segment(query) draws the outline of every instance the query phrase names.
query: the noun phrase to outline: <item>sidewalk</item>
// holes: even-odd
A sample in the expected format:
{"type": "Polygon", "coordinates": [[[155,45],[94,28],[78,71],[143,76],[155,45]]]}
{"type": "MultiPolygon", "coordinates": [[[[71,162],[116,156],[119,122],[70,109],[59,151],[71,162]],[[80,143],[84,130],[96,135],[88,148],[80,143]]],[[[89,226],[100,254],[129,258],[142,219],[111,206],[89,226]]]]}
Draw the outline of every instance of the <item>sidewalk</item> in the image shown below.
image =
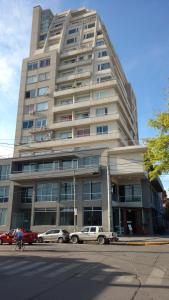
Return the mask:
{"type": "Polygon", "coordinates": [[[117,244],[130,245],[158,245],[169,244],[169,234],[162,235],[144,236],[125,236],[119,237],[119,241],[115,243],[117,244]]]}

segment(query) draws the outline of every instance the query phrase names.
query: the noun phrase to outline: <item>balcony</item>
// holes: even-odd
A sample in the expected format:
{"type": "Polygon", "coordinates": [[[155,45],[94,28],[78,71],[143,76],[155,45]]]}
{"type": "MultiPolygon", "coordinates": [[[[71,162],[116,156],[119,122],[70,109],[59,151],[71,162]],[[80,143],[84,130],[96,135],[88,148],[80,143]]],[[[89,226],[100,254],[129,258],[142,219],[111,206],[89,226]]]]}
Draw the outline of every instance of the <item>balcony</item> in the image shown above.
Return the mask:
{"type": "Polygon", "coordinates": [[[90,99],[82,101],[78,101],[78,100],[73,103],[73,99],[71,103],[67,104],[60,104],[60,103],[53,107],[53,112],[59,112],[71,110],[83,108],[91,107],[100,105],[104,104],[102,105],[110,104],[114,102],[118,102],[119,100],[118,96],[108,96],[110,97],[106,97],[98,99],[90,99]]]}
{"type": "Polygon", "coordinates": [[[54,92],[54,97],[56,98],[58,97],[70,95],[77,94],[87,91],[96,90],[103,88],[115,87],[117,85],[117,81],[114,79],[112,79],[112,80],[104,82],[98,83],[90,83],[83,84],[79,87],[74,86],[73,88],[73,83],[66,89],[61,89],[63,90],[56,89],[54,92]]]}
{"type": "Polygon", "coordinates": [[[83,79],[92,77],[91,76],[91,72],[88,71],[86,72],[77,73],[65,76],[63,76],[59,78],[57,78],[56,83],[68,82],[69,81],[83,79]]]}
{"type": "Polygon", "coordinates": [[[74,168],[65,169],[61,168],[55,168],[53,167],[48,169],[42,170],[44,169],[37,171],[39,170],[32,170],[25,172],[13,172],[10,176],[10,180],[13,181],[22,183],[30,181],[38,181],[42,179],[62,178],[66,177],[81,176],[86,176],[94,174],[100,174],[100,166],[91,166],[87,165],[89,166],[82,166],[74,169],[74,168]]]}
{"type": "Polygon", "coordinates": [[[77,118],[77,119],[66,121],[65,120],[61,122],[60,120],[56,121],[57,122],[52,125],[52,129],[64,128],[69,127],[73,127],[94,124],[99,124],[105,122],[107,123],[108,122],[119,120],[119,115],[118,113],[114,113],[114,114],[105,115],[101,116],[89,116],[82,119],[77,118]]]}
{"type": "MultiPolygon", "coordinates": [[[[108,143],[113,141],[122,140],[123,142],[124,137],[120,132],[119,130],[113,130],[113,131],[107,134],[98,135],[94,134],[86,136],[87,135],[81,136],[75,136],[74,138],[70,139],[60,139],[55,138],[48,141],[35,142],[31,144],[31,153],[28,155],[32,157],[39,155],[39,151],[42,151],[42,149],[47,152],[51,150],[51,148],[56,147],[54,148],[59,147],[59,149],[64,147],[65,150],[71,147],[79,147],[79,143],[82,145],[88,145],[90,148],[90,144],[104,142],[108,143]]],[[[17,150],[19,151],[21,156],[23,156],[21,152],[30,151],[30,145],[28,144],[26,145],[17,146],[17,150]]]]}
{"type": "Polygon", "coordinates": [[[90,64],[89,65],[93,64],[92,63],[92,59],[88,59],[86,60],[81,60],[70,63],[64,64],[60,63],[62,64],[58,67],[58,71],[66,70],[67,69],[76,67],[86,65],[90,64]]]}
{"type": "Polygon", "coordinates": [[[92,52],[93,51],[92,44],[93,43],[86,43],[86,44],[79,46],[78,46],[79,48],[77,49],[77,45],[75,49],[74,48],[65,50],[64,51],[61,55],[61,59],[66,58],[70,56],[81,54],[88,52],[92,52]]]}

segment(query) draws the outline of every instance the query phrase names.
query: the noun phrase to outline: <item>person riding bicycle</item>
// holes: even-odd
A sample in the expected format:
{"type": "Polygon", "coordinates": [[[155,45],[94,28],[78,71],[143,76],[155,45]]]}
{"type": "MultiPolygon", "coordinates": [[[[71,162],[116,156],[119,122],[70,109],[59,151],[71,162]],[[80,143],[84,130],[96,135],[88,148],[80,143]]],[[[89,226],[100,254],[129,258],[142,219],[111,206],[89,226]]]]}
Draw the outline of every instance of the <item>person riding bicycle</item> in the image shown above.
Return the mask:
{"type": "Polygon", "coordinates": [[[17,228],[14,236],[17,243],[21,241],[23,242],[23,231],[21,229],[17,228]]]}

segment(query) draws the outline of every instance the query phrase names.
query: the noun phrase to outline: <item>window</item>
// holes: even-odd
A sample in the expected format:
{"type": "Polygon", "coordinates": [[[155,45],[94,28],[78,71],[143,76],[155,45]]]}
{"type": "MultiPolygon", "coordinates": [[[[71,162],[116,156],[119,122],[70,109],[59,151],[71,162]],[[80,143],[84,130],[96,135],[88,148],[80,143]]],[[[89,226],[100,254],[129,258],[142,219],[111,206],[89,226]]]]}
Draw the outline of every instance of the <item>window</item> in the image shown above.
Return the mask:
{"type": "Polygon", "coordinates": [[[31,187],[24,187],[26,188],[22,188],[21,193],[21,202],[24,203],[30,203],[32,202],[32,198],[33,188],[31,187]]]}
{"type": "Polygon", "coordinates": [[[110,63],[101,63],[103,64],[99,64],[98,67],[98,71],[100,71],[105,70],[110,68],[110,63]]]}
{"type": "Polygon", "coordinates": [[[90,113],[88,112],[76,112],[75,115],[75,119],[80,120],[78,119],[82,119],[89,118],[90,117],[90,113]]]}
{"type": "Polygon", "coordinates": [[[28,70],[33,70],[38,68],[38,61],[32,61],[34,62],[29,62],[27,66],[28,70]]]}
{"type": "Polygon", "coordinates": [[[0,189],[0,203],[3,203],[8,202],[9,190],[9,186],[1,186],[0,189]]]}
{"type": "Polygon", "coordinates": [[[34,139],[35,137],[35,141],[40,142],[44,141],[51,140],[51,134],[49,133],[37,133],[36,135],[35,133],[34,139]]]}
{"type": "Polygon", "coordinates": [[[82,225],[86,226],[90,226],[94,225],[97,226],[102,225],[102,211],[101,207],[84,207],[84,224],[82,225]]]}
{"type": "Polygon", "coordinates": [[[72,44],[77,42],[77,38],[75,36],[74,38],[68,39],[66,42],[67,45],[72,44]]]}
{"type": "Polygon", "coordinates": [[[120,202],[136,202],[141,201],[142,197],[141,192],[141,185],[139,184],[134,184],[132,185],[125,185],[119,186],[119,198],[120,202]]]}
{"type": "Polygon", "coordinates": [[[107,81],[112,80],[112,76],[111,75],[107,75],[105,76],[97,77],[97,83],[101,83],[107,81]]]}
{"type": "Polygon", "coordinates": [[[62,139],[71,139],[72,137],[72,131],[66,131],[68,132],[63,132],[59,133],[59,138],[62,139]]]}
{"type": "Polygon", "coordinates": [[[25,105],[24,108],[24,114],[29,114],[34,112],[34,104],[29,104],[31,105],[25,105]]]}
{"type": "Polygon", "coordinates": [[[7,180],[9,177],[10,169],[10,165],[0,165],[0,180],[7,180]]]}
{"type": "Polygon", "coordinates": [[[55,166],[53,162],[45,162],[41,163],[38,163],[38,166],[37,171],[39,172],[50,171],[55,169],[54,166],[55,166]]]}
{"type": "Polygon", "coordinates": [[[101,199],[102,195],[101,190],[101,182],[97,182],[91,181],[92,182],[87,182],[83,184],[83,199],[86,200],[96,200],[101,199]]]}
{"type": "Polygon", "coordinates": [[[60,117],[60,121],[62,122],[67,121],[72,121],[72,115],[71,114],[69,115],[64,115],[60,117]]]}
{"type": "Polygon", "coordinates": [[[106,50],[98,52],[98,58],[105,57],[108,55],[106,50]]]}
{"type": "Polygon", "coordinates": [[[100,90],[94,93],[94,99],[101,99],[112,96],[114,95],[114,91],[112,88],[111,90],[106,89],[104,90],[100,90]]]}
{"type": "Polygon", "coordinates": [[[96,116],[102,116],[107,115],[108,111],[108,109],[106,108],[96,108],[96,116]]]}
{"type": "Polygon", "coordinates": [[[74,193],[73,190],[73,182],[62,182],[61,185],[61,192],[60,197],[61,201],[64,200],[62,201],[72,200],[73,198],[74,193]]]}
{"type": "Polygon", "coordinates": [[[60,225],[68,226],[69,225],[74,225],[74,209],[72,208],[61,208],[60,211],[60,225]]]}
{"type": "Polygon", "coordinates": [[[96,41],[96,46],[100,46],[105,44],[104,40],[102,39],[96,41]]]}
{"type": "Polygon", "coordinates": [[[26,91],[25,94],[25,98],[33,98],[37,96],[37,92],[36,89],[31,89],[33,90],[26,91]]]}
{"type": "Polygon", "coordinates": [[[26,82],[27,84],[31,84],[34,83],[38,81],[38,76],[36,75],[32,75],[34,76],[28,76],[26,82]]]}
{"type": "Polygon", "coordinates": [[[77,96],[76,97],[75,102],[77,103],[78,102],[89,101],[90,99],[90,94],[85,95],[77,96]]]}
{"type": "Polygon", "coordinates": [[[98,30],[97,32],[97,36],[102,35],[103,34],[101,30],[98,30]]]}
{"type": "Polygon", "coordinates": [[[77,129],[76,133],[76,137],[79,137],[90,136],[90,128],[80,128],[82,129],[77,129]]]}
{"type": "Polygon", "coordinates": [[[37,185],[36,196],[36,200],[37,202],[52,201],[57,201],[58,199],[59,194],[58,187],[58,183],[40,183],[38,184],[37,185]]]}
{"type": "Polygon", "coordinates": [[[106,134],[108,133],[108,125],[105,125],[101,126],[97,126],[96,130],[97,134],[97,135],[106,134]]]}
{"type": "Polygon", "coordinates": [[[43,118],[45,119],[36,119],[35,122],[35,127],[37,128],[41,128],[46,126],[47,124],[47,119],[43,118]]]}
{"type": "Polygon", "coordinates": [[[6,225],[7,217],[7,209],[5,208],[0,208],[0,225],[6,225]]]}
{"type": "Polygon", "coordinates": [[[45,67],[50,65],[50,58],[46,58],[39,61],[39,66],[40,68],[45,67]]]}
{"type": "Polygon", "coordinates": [[[47,101],[45,102],[41,102],[36,104],[36,110],[37,112],[47,110],[48,108],[48,102],[47,101]]]}
{"type": "Polygon", "coordinates": [[[84,34],[84,35],[83,39],[87,39],[95,37],[94,36],[94,32],[92,32],[88,33],[84,34]]]}
{"type": "Polygon", "coordinates": [[[95,27],[95,21],[94,23],[86,24],[84,28],[87,29],[95,27]]]}
{"type": "Polygon", "coordinates": [[[41,81],[48,80],[49,78],[49,72],[45,72],[47,73],[42,73],[38,75],[38,80],[41,81]]]}
{"type": "Polygon", "coordinates": [[[63,61],[63,64],[67,64],[74,63],[78,60],[75,58],[71,59],[70,59],[63,61]]]}
{"type": "Polygon", "coordinates": [[[68,32],[68,34],[72,34],[78,32],[78,28],[71,28],[68,32]]]}
{"type": "Polygon", "coordinates": [[[39,88],[38,91],[38,96],[43,96],[47,95],[48,91],[48,87],[41,87],[43,88],[39,88]]]}
{"type": "Polygon", "coordinates": [[[79,159],[79,167],[86,166],[99,166],[99,156],[87,156],[89,157],[84,157],[79,159]]]}
{"type": "Polygon", "coordinates": [[[48,34],[42,34],[41,36],[40,34],[39,41],[44,41],[46,39],[47,35],[48,34]]]}
{"type": "Polygon", "coordinates": [[[35,208],[34,221],[34,225],[56,225],[56,212],[57,212],[55,208],[35,208]]]}
{"type": "Polygon", "coordinates": [[[23,129],[26,129],[34,127],[33,126],[33,121],[31,120],[25,120],[27,121],[23,121],[23,129]]]}
{"type": "Polygon", "coordinates": [[[62,105],[72,104],[73,103],[73,99],[71,98],[69,99],[60,100],[59,104],[62,105]]]}
{"type": "Polygon", "coordinates": [[[21,141],[22,144],[26,144],[32,142],[32,136],[30,135],[28,136],[22,136],[21,141]]]}

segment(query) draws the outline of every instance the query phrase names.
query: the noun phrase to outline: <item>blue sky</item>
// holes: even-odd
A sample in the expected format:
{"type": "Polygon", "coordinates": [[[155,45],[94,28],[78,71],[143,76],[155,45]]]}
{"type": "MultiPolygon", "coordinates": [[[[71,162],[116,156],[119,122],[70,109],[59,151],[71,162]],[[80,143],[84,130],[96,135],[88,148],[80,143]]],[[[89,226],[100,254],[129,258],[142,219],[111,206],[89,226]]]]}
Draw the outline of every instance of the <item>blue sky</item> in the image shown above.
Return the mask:
{"type": "MultiPolygon", "coordinates": [[[[29,47],[32,17],[32,10],[33,6],[40,5],[44,8],[50,8],[55,13],[69,9],[78,8],[83,6],[97,10],[106,26],[110,38],[120,60],[129,82],[132,84],[137,99],[140,141],[141,139],[152,136],[156,133],[147,126],[147,122],[155,113],[166,109],[167,90],[169,90],[169,85],[168,81],[169,73],[169,0],[72,0],[41,0],[37,1],[33,0],[0,0],[1,13],[0,26],[0,95],[1,99],[0,112],[0,157],[12,154],[14,140],[17,105],[19,89],[20,75],[22,59],[29,56],[29,47]]],[[[168,186],[166,175],[163,179],[164,186],[168,186]]]]}

